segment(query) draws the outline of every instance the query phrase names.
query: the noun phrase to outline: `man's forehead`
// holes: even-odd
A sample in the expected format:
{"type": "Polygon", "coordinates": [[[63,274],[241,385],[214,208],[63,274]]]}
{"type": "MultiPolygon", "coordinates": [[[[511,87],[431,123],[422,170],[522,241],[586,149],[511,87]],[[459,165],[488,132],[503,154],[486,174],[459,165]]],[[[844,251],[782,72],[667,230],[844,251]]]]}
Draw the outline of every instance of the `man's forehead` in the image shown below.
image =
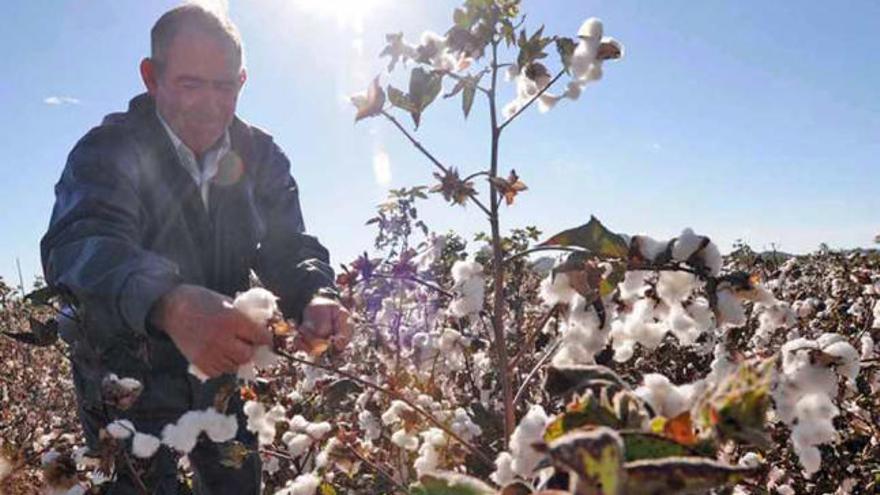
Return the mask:
{"type": "Polygon", "coordinates": [[[177,32],[171,40],[168,46],[167,56],[171,56],[196,52],[201,56],[219,56],[227,59],[231,62],[238,63],[238,57],[235,46],[230,40],[222,38],[215,33],[208,32],[197,28],[190,28],[186,27],[177,32]]]}

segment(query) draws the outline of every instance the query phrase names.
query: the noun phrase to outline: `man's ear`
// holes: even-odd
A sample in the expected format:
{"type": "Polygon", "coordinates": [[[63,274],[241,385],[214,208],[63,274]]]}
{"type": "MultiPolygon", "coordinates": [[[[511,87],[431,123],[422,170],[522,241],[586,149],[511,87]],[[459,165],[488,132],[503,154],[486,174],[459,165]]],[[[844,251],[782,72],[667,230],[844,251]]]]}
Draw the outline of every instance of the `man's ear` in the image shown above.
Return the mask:
{"type": "Polygon", "coordinates": [[[151,96],[155,96],[158,88],[158,73],[156,65],[150,58],[144,58],[140,64],[140,73],[143,81],[148,92],[151,96]]]}
{"type": "Polygon", "coordinates": [[[239,89],[241,89],[244,85],[247,79],[247,72],[245,68],[241,68],[239,76],[239,89]]]}

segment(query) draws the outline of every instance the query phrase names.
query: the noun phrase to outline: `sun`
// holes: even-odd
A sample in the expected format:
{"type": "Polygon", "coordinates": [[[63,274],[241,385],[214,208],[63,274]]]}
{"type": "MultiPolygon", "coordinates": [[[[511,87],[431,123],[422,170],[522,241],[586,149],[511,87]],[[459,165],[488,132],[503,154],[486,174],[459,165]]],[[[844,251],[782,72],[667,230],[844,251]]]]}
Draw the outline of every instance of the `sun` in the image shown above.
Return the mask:
{"type": "Polygon", "coordinates": [[[371,12],[387,3],[387,0],[295,0],[294,4],[305,12],[309,12],[321,16],[331,17],[336,19],[340,27],[346,27],[356,30],[354,31],[362,30],[364,19],[369,16],[371,12]]]}

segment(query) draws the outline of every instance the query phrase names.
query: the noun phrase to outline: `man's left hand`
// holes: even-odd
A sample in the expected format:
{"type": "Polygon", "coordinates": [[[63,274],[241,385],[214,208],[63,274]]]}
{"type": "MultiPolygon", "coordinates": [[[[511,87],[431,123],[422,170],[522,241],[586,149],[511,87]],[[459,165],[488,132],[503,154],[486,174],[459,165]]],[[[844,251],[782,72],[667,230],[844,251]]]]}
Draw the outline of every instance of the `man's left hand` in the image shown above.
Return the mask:
{"type": "Polygon", "coordinates": [[[302,323],[298,326],[298,330],[308,340],[321,339],[329,342],[337,350],[343,350],[348,344],[352,337],[352,327],[351,316],[348,310],[337,301],[333,299],[321,296],[315,296],[303,311],[302,323]]]}

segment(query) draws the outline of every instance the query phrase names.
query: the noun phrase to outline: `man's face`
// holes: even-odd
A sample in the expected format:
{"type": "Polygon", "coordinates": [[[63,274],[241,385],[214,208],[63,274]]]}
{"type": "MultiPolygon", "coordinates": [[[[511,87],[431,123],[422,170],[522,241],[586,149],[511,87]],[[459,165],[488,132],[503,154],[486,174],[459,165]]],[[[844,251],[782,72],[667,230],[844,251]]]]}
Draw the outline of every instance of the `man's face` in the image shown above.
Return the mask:
{"type": "Polygon", "coordinates": [[[208,34],[193,30],[182,29],[173,39],[168,48],[164,65],[159,72],[154,72],[153,84],[144,76],[149,91],[154,98],[160,113],[178,137],[195,153],[200,156],[220,138],[232,120],[235,112],[238,94],[245,79],[245,74],[234,54],[231,44],[208,34]]]}

